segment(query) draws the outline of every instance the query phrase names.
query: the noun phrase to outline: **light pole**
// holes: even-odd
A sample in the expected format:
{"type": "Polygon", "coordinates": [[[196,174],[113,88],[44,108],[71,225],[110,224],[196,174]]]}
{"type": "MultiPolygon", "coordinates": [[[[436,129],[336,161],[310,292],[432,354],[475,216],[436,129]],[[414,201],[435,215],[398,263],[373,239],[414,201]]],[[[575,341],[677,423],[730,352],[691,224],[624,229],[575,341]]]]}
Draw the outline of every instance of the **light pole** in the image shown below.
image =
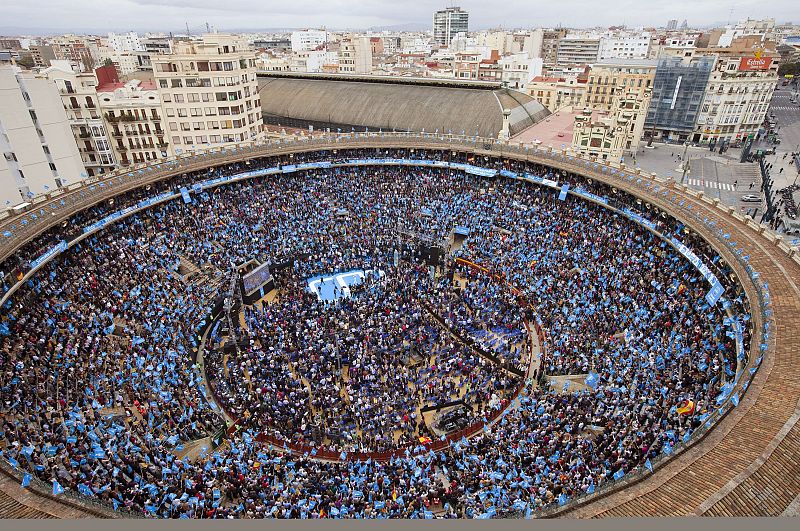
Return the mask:
{"type": "Polygon", "coordinates": [[[681,184],[684,184],[687,174],[689,171],[689,162],[687,159],[687,154],[689,143],[688,141],[684,143],[684,148],[681,163],[675,171],[682,172],[681,184]]]}

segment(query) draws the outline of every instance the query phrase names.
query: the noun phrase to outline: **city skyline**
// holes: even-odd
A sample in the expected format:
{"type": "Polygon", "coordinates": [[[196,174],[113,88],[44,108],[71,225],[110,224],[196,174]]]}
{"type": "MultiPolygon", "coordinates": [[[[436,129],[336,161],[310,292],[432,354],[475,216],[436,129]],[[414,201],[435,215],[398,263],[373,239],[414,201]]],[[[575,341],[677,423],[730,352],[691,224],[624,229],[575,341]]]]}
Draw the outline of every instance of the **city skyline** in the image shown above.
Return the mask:
{"type": "Polygon", "coordinates": [[[422,0],[409,5],[383,0],[361,2],[327,1],[323,3],[301,0],[290,3],[271,1],[231,0],[222,4],[208,0],[93,0],[82,0],[79,4],[66,0],[42,0],[33,7],[29,4],[17,3],[4,7],[4,22],[0,27],[0,33],[42,35],[63,32],[86,33],[104,33],[111,31],[185,32],[187,25],[191,33],[203,32],[206,23],[220,31],[261,31],[315,27],[362,30],[379,27],[420,30],[430,30],[434,11],[456,4],[470,13],[470,31],[497,27],[510,28],[543,27],[599,27],[615,25],[664,27],[669,19],[687,20],[692,27],[708,27],[750,18],[774,17],[778,23],[791,22],[793,1],[781,0],[771,2],[768,13],[764,12],[763,5],[755,0],[739,2],[733,5],[723,0],[696,2],[680,1],[661,6],[650,6],[644,13],[635,0],[624,0],[613,3],[613,9],[598,10],[596,2],[589,0],[573,0],[555,5],[541,5],[531,8],[530,4],[521,0],[510,0],[500,5],[471,1],[447,2],[440,0],[422,0]]]}

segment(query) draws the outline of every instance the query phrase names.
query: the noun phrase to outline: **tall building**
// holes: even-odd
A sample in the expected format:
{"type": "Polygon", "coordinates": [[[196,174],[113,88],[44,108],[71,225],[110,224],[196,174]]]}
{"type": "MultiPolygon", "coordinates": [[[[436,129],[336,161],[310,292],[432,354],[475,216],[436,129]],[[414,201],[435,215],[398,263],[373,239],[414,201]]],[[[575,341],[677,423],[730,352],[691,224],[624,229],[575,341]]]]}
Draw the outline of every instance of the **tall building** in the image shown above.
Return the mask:
{"type": "Polygon", "coordinates": [[[777,72],[780,57],[772,44],[768,50],[760,48],[761,39],[757,36],[735,40],[730,47],[718,47],[698,49],[696,53],[716,57],[716,62],[710,75],[692,141],[715,144],[720,141],[734,142],[746,139],[748,135],[755,135],[765,118],[778,79],[777,72]]]}
{"type": "Polygon", "coordinates": [[[598,57],[600,42],[600,38],[596,36],[567,36],[558,41],[557,64],[591,64],[597,61],[598,57]]]}
{"type": "Polygon", "coordinates": [[[119,165],[124,166],[146,162],[174,154],[169,144],[166,132],[163,126],[162,106],[155,84],[134,79],[124,84],[114,81],[102,84],[97,87],[97,95],[101,112],[111,139],[111,144],[119,165]]]}
{"type": "Polygon", "coordinates": [[[666,29],[671,31],[677,29],[678,22],[677,19],[670,19],[667,24],[666,29]]]}
{"type": "Polygon", "coordinates": [[[558,46],[561,39],[567,36],[567,29],[556,29],[544,30],[542,35],[540,56],[543,60],[544,64],[548,66],[556,64],[558,59],[558,46]]]}
{"type": "Polygon", "coordinates": [[[56,86],[52,81],[35,77],[31,74],[10,66],[0,68],[0,151],[3,155],[0,159],[0,207],[18,204],[37,194],[45,193],[67,183],[79,180],[85,172],[56,86]]]}
{"type": "Polygon", "coordinates": [[[638,32],[634,33],[622,32],[610,32],[603,35],[600,40],[598,55],[598,60],[615,59],[643,59],[648,57],[651,38],[651,32],[638,32]]]}
{"type": "MultiPolygon", "coordinates": [[[[40,75],[54,82],[60,95],[64,109],[88,176],[109,172],[116,168],[116,162],[107,128],[103,121],[97,100],[97,91],[98,80],[95,72],[80,72],[67,61],[52,61],[53,66],[42,71],[40,75]]],[[[113,66],[105,66],[98,69],[103,74],[116,76],[113,66]]]]}
{"type": "Polygon", "coordinates": [[[263,131],[260,100],[258,94],[256,72],[256,55],[245,41],[235,36],[220,34],[207,34],[198,40],[175,42],[172,54],[164,54],[151,57],[154,76],[164,111],[169,140],[176,154],[188,151],[238,142],[259,141],[263,138],[263,131]]]}
{"type": "Polygon", "coordinates": [[[372,48],[370,38],[366,37],[345,37],[340,43],[338,55],[338,72],[345,74],[369,74],[372,70],[372,48]]]}
{"type": "Polygon", "coordinates": [[[440,46],[449,46],[454,36],[460,33],[468,33],[468,22],[469,16],[467,12],[456,6],[457,7],[451,7],[435,12],[433,18],[433,26],[434,42],[440,46]]]}
{"type": "Polygon", "coordinates": [[[712,55],[692,58],[666,57],[659,60],[653,84],[653,91],[645,126],[645,134],[668,140],[685,141],[689,139],[695,128],[706,88],[715,60],[712,55]]]}
{"type": "Polygon", "coordinates": [[[583,107],[610,113],[619,97],[632,91],[639,96],[644,96],[645,92],[651,92],[658,62],[654,60],[640,59],[622,59],[597,62],[592,68],[589,74],[583,107]]]}
{"type": "Polygon", "coordinates": [[[321,46],[326,44],[328,40],[328,32],[324,30],[316,30],[309,29],[305,30],[292,32],[290,39],[292,52],[298,52],[315,50],[321,46]]]}
{"type": "Polygon", "coordinates": [[[108,46],[117,52],[121,52],[144,51],[144,47],[141,43],[138,34],[134,32],[131,32],[122,34],[108,33],[108,38],[107,40],[108,46]]]}

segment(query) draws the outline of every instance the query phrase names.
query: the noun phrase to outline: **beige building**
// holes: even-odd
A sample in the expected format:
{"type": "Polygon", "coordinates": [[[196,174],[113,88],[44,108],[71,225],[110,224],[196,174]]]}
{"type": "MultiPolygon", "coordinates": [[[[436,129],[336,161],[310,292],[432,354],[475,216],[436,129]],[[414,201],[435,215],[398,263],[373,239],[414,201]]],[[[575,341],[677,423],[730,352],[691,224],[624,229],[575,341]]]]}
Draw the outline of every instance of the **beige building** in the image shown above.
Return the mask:
{"type": "Polygon", "coordinates": [[[95,72],[76,72],[69,61],[52,61],[53,66],[42,71],[40,75],[56,83],[59,93],[84,165],[89,176],[105,173],[115,169],[116,161],[111,146],[111,142],[98,105],[96,89],[98,82],[95,72]]]}
{"type": "Polygon", "coordinates": [[[585,96],[582,106],[607,112],[611,111],[619,95],[633,91],[641,96],[651,91],[658,61],[646,60],[624,59],[626,60],[605,61],[595,64],[589,73],[585,96]]]}
{"type": "Polygon", "coordinates": [[[172,53],[152,57],[153,72],[164,111],[169,143],[177,154],[237,142],[259,141],[263,139],[261,108],[257,88],[256,69],[256,55],[245,41],[235,36],[220,34],[206,34],[199,40],[176,42],[172,53]]]}
{"type": "Polygon", "coordinates": [[[162,109],[158,92],[154,84],[137,80],[133,80],[126,83],[111,83],[99,86],[97,90],[99,105],[112,140],[112,147],[119,165],[126,166],[150,161],[163,157],[175,155],[168,142],[163,123],[162,109]]]}
{"type": "Polygon", "coordinates": [[[730,47],[715,47],[696,50],[696,55],[716,55],[716,61],[708,81],[692,141],[715,143],[721,140],[735,142],[746,139],[748,135],[755,135],[765,118],[778,79],[777,72],[781,57],[775,50],[774,43],[762,43],[759,37],[736,39],[730,47]]]}
{"type": "Polygon", "coordinates": [[[649,89],[642,94],[633,89],[629,89],[616,97],[611,111],[597,111],[587,108],[575,116],[572,144],[573,150],[604,160],[620,162],[625,155],[636,155],[642,137],[650,96],[649,89]]]}
{"type": "Polygon", "coordinates": [[[11,66],[0,68],[0,153],[0,209],[23,202],[33,195],[45,193],[67,183],[79,181],[85,173],[57,87],[52,81],[36,77],[11,66]]]}
{"type": "Polygon", "coordinates": [[[338,72],[345,74],[369,74],[372,70],[372,46],[369,37],[345,37],[340,43],[338,54],[338,72]]]}
{"type": "Polygon", "coordinates": [[[566,106],[578,106],[584,101],[587,85],[576,77],[571,79],[551,77],[536,76],[527,86],[527,93],[537,100],[552,112],[566,106]]]}

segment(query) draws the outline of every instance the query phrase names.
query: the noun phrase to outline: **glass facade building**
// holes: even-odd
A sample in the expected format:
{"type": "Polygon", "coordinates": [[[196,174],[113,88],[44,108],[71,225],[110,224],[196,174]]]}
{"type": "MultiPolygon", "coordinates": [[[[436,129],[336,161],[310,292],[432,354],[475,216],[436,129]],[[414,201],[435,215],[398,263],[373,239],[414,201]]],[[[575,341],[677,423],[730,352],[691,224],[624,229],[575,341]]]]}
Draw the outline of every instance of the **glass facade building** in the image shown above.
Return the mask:
{"type": "Polygon", "coordinates": [[[683,141],[689,138],[695,127],[708,81],[716,59],[713,55],[694,58],[668,57],[659,60],[653,84],[652,97],[645,124],[645,134],[668,140],[683,141]]]}

